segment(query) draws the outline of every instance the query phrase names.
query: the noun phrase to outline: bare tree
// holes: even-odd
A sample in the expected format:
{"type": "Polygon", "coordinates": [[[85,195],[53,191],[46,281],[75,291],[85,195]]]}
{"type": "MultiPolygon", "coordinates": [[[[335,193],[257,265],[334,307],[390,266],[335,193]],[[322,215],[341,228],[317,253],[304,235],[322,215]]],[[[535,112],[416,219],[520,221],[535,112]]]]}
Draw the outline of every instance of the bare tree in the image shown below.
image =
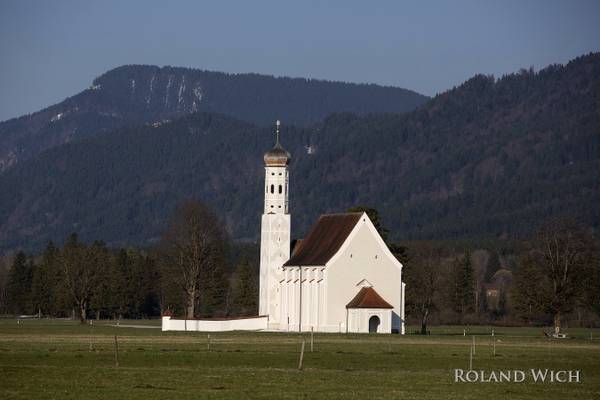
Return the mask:
{"type": "Polygon", "coordinates": [[[81,323],[86,321],[88,308],[99,283],[101,272],[109,263],[109,254],[104,244],[100,242],[96,242],[91,246],[87,247],[78,241],[76,235],[72,234],[59,255],[58,260],[62,274],[62,281],[70,299],[79,312],[81,323]]]}
{"type": "Polygon", "coordinates": [[[417,297],[418,302],[418,307],[421,313],[421,334],[427,334],[427,327],[429,314],[435,306],[434,299],[438,285],[440,275],[436,267],[440,266],[430,257],[423,260],[417,274],[416,279],[420,284],[417,297]]]}
{"type": "Polygon", "coordinates": [[[442,282],[446,274],[446,267],[443,262],[439,249],[434,248],[433,246],[422,245],[410,252],[410,262],[406,262],[406,270],[403,274],[407,282],[407,307],[410,313],[419,317],[421,324],[421,334],[427,334],[428,319],[431,314],[437,307],[439,290],[442,282]]]}
{"type": "Polygon", "coordinates": [[[584,295],[584,273],[591,246],[590,237],[573,222],[564,220],[546,225],[540,229],[530,248],[522,258],[522,264],[518,272],[515,293],[515,298],[521,309],[536,308],[541,311],[550,313],[553,317],[555,333],[560,333],[561,325],[561,318],[575,306],[576,300],[584,295]]]}
{"type": "Polygon", "coordinates": [[[206,205],[193,201],[187,201],[178,207],[162,237],[159,249],[163,271],[167,279],[172,281],[183,293],[185,298],[185,313],[187,318],[193,318],[197,312],[196,308],[203,283],[203,279],[210,279],[213,274],[209,273],[214,270],[223,262],[224,242],[224,233],[220,223],[214,213],[206,205]]]}

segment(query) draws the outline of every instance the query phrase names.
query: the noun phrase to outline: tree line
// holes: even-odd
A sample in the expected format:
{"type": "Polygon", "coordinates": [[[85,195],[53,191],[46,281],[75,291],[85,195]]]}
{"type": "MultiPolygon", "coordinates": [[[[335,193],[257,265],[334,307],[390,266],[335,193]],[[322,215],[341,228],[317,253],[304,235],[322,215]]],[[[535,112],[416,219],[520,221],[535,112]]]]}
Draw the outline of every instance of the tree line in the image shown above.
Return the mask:
{"type": "Polygon", "coordinates": [[[409,248],[405,264],[404,276],[407,282],[407,308],[412,322],[421,325],[420,333],[427,333],[427,327],[432,318],[434,323],[485,324],[552,326],[557,334],[566,323],[577,326],[600,326],[600,301],[597,295],[600,291],[600,247],[598,242],[587,229],[570,220],[557,220],[544,225],[529,239],[518,242],[512,250],[493,248],[470,250],[452,249],[434,242],[420,242],[409,248]]]}
{"type": "Polygon", "coordinates": [[[213,212],[202,203],[186,202],[178,207],[159,244],[151,249],[124,248],[113,250],[99,240],[88,245],[80,241],[76,234],[71,234],[61,248],[50,241],[41,255],[27,255],[20,251],[14,256],[7,274],[0,278],[0,313],[79,318],[82,322],[90,318],[142,318],[157,317],[167,310],[177,315],[185,315],[189,318],[244,315],[255,315],[257,311],[258,284],[257,277],[258,266],[252,255],[242,247],[228,246],[222,225],[213,212]]]}
{"type": "MultiPolygon", "coordinates": [[[[157,244],[149,249],[110,249],[103,242],[83,243],[73,233],[60,248],[50,242],[42,254],[32,256],[19,252],[13,258],[8,273],[0,276],[0,313],[79,318],[82,322],[89,318],[141,318],[156,317],[167,311],[186,318],[256,315],[258,295],[258,249],[256,245],[243,246],[228,242],[222,223],[207,205],[189,200],[177,208],[157,244]]],[[[419,333],[427,334],[429,324],[506,324],[553,325],[557,334],[565,322],[581,326],[600,326],[600,246],[590,231],[569,220],[556,221],[543,226],[530,239],[504,246],[478,246],[468,242],[430,241],[394,242],[390,240],[390,232],[381,222],[376,209],[361,206],[348,209],[352,212],[365,211],[392,252],[404,265],[403,278],[407,284],[406,301],[408,323],[420,325],[419,333]]]]}

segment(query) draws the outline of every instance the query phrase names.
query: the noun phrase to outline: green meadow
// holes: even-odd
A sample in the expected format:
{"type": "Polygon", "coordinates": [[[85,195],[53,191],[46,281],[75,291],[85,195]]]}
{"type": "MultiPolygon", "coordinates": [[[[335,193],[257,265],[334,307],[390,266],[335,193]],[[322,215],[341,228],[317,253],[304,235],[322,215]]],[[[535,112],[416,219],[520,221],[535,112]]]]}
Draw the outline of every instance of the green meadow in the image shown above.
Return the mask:
{"type": "MultiPolygon", "coordinates": [[[[0,399],[265,399],[269,398],[284,399],[495,399],[600,399],[600,339],[600,330],[568,329],[569,339],[546,339],[541,328],[494,328],[493,338],[490,327],[466,327],[466,337],[462,327],[435,327],[429,336],[315,334],[312,352],[310,334],[286,333],[210,333],[188,333],[160,332],[159,321],[122,321],[118,327],[111,321],[96,322],[91,326],[69,321],[41,320],[24,320],[19,325],[15,319],[0,320],[0,399]],[[475,343],[472,369],[488,371],[543,369],[580,371],[580,383],[534,383],[528,380],[522,383],[454,383],[454,369],[468,369],[473,336],[475,343]],[[302,369],[298,368],[303,339],[305,346],[302,369]],[[118,342],[118,366],[116,365],[115,334],[118,342]],[[149,326],[151,328],[129,327],[125,325],[149,326]]],[[[417,328],[408,327],[407,333],[417,328]]]]}

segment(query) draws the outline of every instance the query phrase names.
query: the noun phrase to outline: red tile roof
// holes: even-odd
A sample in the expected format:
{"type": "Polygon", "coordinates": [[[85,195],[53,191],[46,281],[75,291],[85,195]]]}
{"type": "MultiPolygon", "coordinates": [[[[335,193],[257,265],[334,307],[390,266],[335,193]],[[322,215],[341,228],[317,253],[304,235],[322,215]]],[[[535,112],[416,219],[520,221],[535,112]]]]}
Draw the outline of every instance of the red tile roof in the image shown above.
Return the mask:
{"type": "Polygon", "coordinates": [[[363,213],[344,213],[342,214],[330,214],[322,215],[306,237],[301,243],[297,244],[291,257],[283,266],[323,266],[335,255],[347,238],[350,233],[359,221],[363,213]]]}
{"type": "Polygon", "coordinates": [[[383,308],[390,309],[394,307],[387,302],[371,287],[363,287],[358,293],[346,306],[346,308],[383,308]]]}

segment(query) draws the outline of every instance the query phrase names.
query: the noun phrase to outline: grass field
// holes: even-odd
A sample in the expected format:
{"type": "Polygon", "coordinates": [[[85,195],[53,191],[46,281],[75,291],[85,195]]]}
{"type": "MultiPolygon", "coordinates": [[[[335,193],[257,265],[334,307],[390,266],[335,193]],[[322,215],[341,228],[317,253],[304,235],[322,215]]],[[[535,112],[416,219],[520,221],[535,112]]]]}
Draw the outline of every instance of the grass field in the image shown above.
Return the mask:
{"type": "MultiPolygon", "coordinates": [[[[68,321],[26,320],[19,324],[14,320],[0,320],[0,399],[220,399],[300,398],[389,399],[600,399],[600,340],[590,340],[590,330],[567,329],[570,339],[550,340],[543,338],[540,328],[495,328],[496,356],[493,355],[491,327],[468,327],[466,337],[462,335],[462,327],[433,327],[431,336],[314,334],[314,351],[310,352],[310,335],[303,335],[307,339],[303,370],[297,370],[302,336],[296,333],[212,333],[209,348],[207,335],[198,333],[164,333],[159,330],[111,326],[112,322],[97,323],[92,327],[68,321]],[[476,343],[473,368],[477,370],[527,370],[532,369],[581,370],[581,383],[454,383],[454,368],[468,369],[472,333],[476,343]],[[115,366],[114,335],[118,335],[119,367],[115,366]]],[[[120,325],[158,325],[159,321],[127,321],[120,325]]],[[[600,330],[595,330],[592,337],[600,339],[600,330]]]]}

